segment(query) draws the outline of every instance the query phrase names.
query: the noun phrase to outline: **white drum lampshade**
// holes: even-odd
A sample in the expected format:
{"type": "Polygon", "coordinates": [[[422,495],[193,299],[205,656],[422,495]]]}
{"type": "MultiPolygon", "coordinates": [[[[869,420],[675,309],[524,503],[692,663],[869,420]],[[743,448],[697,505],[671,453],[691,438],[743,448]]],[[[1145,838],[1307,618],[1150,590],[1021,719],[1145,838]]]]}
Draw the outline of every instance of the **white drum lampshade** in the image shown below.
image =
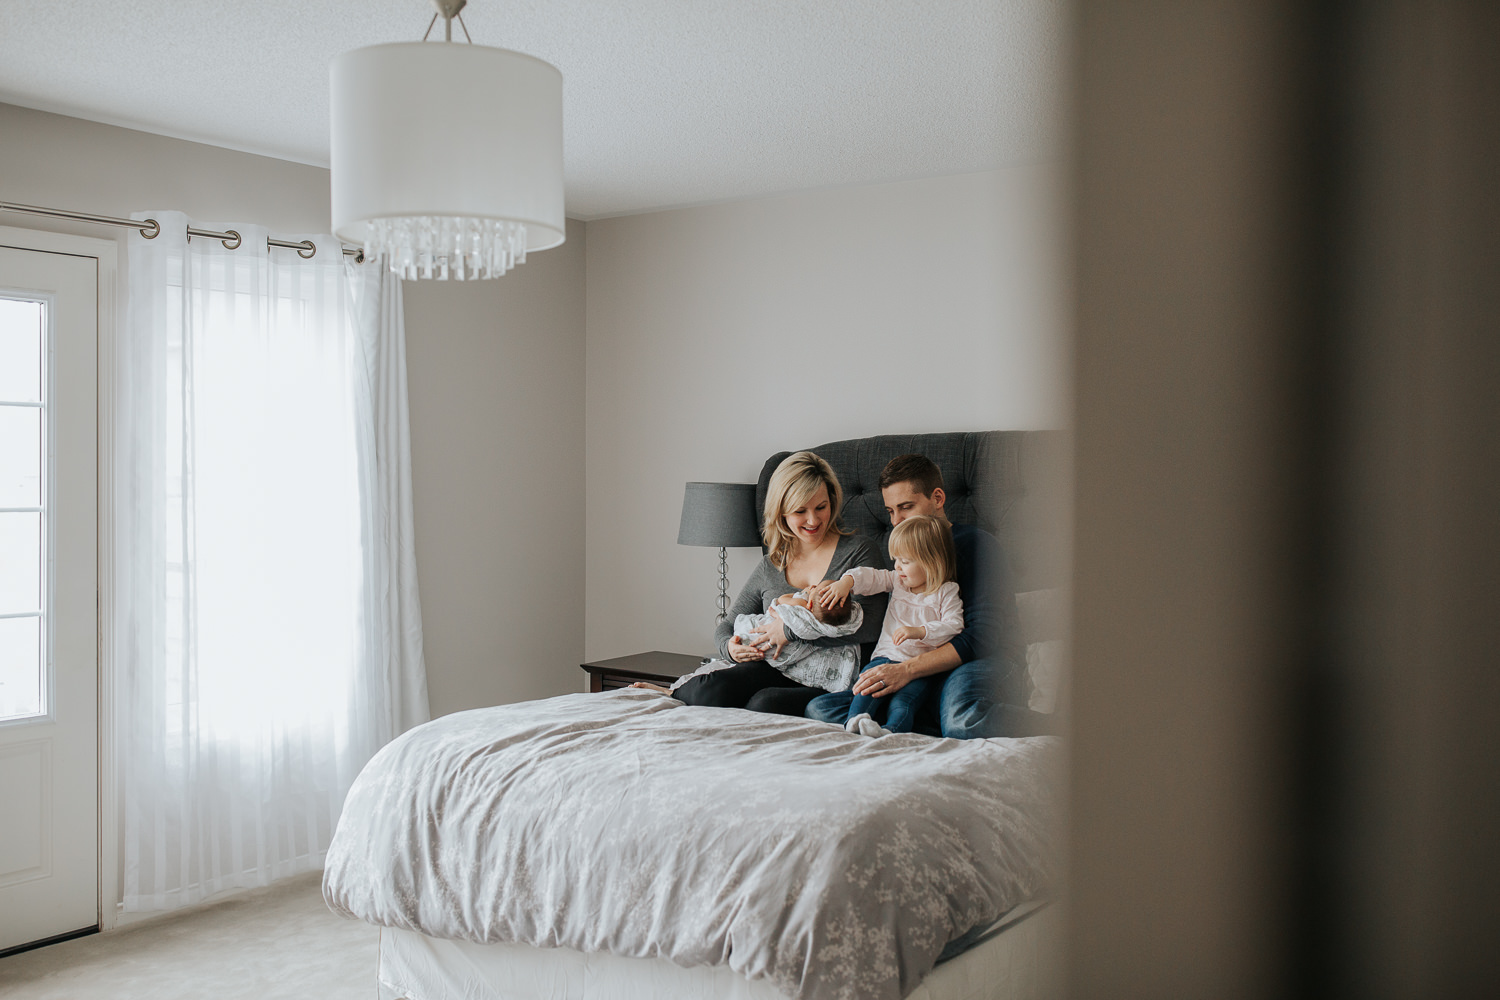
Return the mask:
{"type": "Polygon", "coordinates": [[[378,45],[342,53],[331,66],[331,187],[333,232],[342,240],[363,245],[371,258],[386,254],[392,270],[405,276],[467,279],[497,277],[530,253],[555,247],[565,241],[561,73],[551,64],[520,52],[468,44],[415,42],[378,45]]]}

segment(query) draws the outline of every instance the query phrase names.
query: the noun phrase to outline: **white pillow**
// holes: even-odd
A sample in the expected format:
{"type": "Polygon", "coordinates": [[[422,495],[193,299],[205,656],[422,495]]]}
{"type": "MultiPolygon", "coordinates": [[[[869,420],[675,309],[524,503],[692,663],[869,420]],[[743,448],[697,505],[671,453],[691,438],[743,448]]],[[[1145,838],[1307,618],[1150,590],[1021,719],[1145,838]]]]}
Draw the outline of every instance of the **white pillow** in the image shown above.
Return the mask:
{"type": "Polygon", "coordinates": [[[1025,645],[1047,641],[1067,638],[1068,606],[1068,588],[1053,588],[1016,593],[1020,634],[1025,645]]]}
{"type": "Polygon", "coordinates": [[[1027,668],[1032,687],[1029,708],[1035,712],[1051,714],[1057,711],[1064,674],[1067,666],[1066,641],[1059,639],[1028,644],[1027,649],[1027,668]]]}

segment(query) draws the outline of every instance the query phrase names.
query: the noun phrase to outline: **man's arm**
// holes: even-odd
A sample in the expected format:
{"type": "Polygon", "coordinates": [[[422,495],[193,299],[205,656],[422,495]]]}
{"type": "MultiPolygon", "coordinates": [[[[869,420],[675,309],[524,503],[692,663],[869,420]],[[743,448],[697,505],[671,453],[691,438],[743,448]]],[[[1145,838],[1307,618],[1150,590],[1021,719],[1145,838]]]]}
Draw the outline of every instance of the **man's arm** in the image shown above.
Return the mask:
{"type": "Polygon", "coordinates": [[[860,675],[853,688],[854,694],[891,694],[915,679],[951,670],[964,662],[950,642],[942,646],[902,662],[885,664],[867,670],[860,675]],[[885,688],[880,687],[881,680],[885,681],[885,688]]]}
{"type": "Polygon", "coordinates": [[[910,675],[909,679],[916,679],[950,670],[958,666],[963,662],[959,654],[950,642],[905,661],[902,666],[906,667],[910,675]]]}
{"type": "Polygon", "coordinates": [[[1007,618],[1005,603],[1014,606],[1013,591],[1007,562],[997,540],[983,530],[969,530],[958,554],[960,591],[964,606],[964,628],[952,641],[960,663],[989,656],[1001,645],[1007,618]]]}

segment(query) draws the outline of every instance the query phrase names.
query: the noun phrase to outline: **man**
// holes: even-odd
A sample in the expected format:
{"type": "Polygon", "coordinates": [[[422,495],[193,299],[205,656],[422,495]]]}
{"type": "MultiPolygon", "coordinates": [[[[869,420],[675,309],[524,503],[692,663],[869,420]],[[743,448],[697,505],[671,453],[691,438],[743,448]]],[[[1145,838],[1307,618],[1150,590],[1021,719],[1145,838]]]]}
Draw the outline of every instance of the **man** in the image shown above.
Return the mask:
{"type": "MultiPolygon", "coordinates": [[[[995,537],[972,525],[952,525],[958,581],[964,605],[964,630],[947,644],[902,662],[880,665],[861,674],[852,691],[826,694],[813,699],[805,713],[811,718],[842,725],[854,694],[888,696],[918,677],[943,674],[936,702],[919,721],[915,731],[955,738],[1031,735],[1044,730],[1044,718],[1026,709],[1030,687],[1018,629],[1015,598],[1005,557],[995,537]]],[[[907,454],[890,460],[879,479],[884,506],[893,526],[912,515],[925,514],[947,521],[942,475],[936,464],[923,455],[907,454]]]]}

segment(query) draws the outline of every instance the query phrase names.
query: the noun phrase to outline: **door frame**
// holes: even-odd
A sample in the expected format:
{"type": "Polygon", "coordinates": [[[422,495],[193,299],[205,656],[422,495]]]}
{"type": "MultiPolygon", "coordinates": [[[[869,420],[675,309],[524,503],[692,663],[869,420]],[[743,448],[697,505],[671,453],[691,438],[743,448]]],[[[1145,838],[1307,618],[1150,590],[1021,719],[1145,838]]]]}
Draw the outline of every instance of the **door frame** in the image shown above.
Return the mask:
{"type": "Polygon", "coordinates": [[[119,245],[117,241],[25,228],[0,226],[0,246],[96,259],[97,272],[96,437],[97,524],[96,603],[98,646],[96,651],[98,756],[97,821],[98,880],[97,893],[99,931],[109,931],[117,925],[119,912],[119,834],[115,740],[115,680],[113,606],[114,531],[113,420],[116,333],[123,304],[119,296],[119,245]]]}

